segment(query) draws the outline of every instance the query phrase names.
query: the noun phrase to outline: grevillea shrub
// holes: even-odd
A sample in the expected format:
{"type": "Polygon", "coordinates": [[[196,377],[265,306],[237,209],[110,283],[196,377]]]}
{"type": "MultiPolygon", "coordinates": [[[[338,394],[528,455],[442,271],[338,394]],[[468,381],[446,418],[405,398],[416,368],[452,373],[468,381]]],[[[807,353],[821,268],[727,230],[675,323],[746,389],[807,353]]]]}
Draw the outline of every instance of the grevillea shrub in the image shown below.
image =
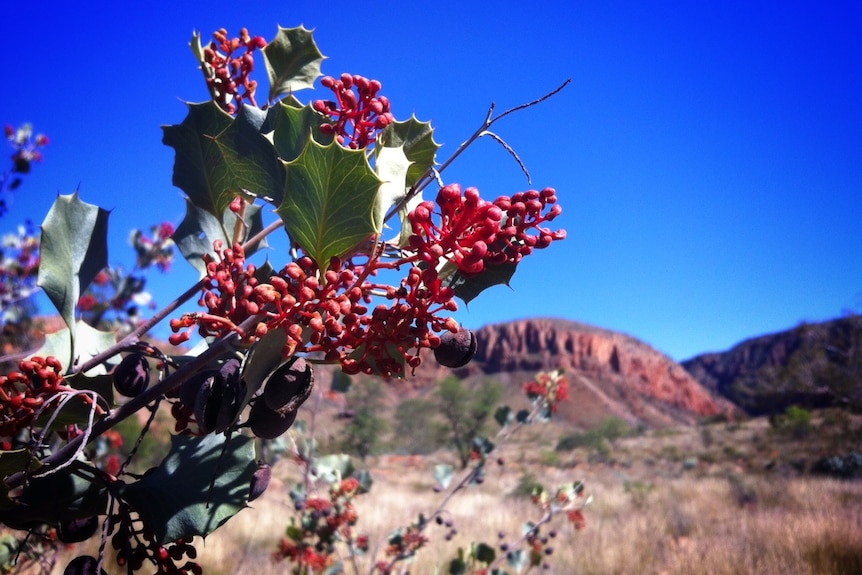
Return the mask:
{"type": "MultiPolygon", "coordinates": [[[[186,217],[175,227],[169,223],[131,234],[139,271],[153,265],[168,272],[175,247],[200,273],[201,279],[148,320],[109,317],[112,311],[125,310],[144,289],[134,278],[107,268],[107,210],[85,202],[78,193],[58,198],[43,221],[36,281],[66,325],[0,380],[0,474],[0,521],[23,536],[3,539],[4,569],[44,556],[43,547],[101,537],[98,557],[79,556],[64,569],[68,575],[111,571],[201,574],[194,542],[217,529],[264,492],[271,476],[269,441],[288,432],[315,385],[314,370],[321,364],[333,364],[344,378],[357,374],[395,379],[410,378],[423,360],[455,367],[466,364],[476,351],[476,336],[460,327],[452,313],[491,286],[508,282],[522,259],[566,237],[551,225],[561,211],[555,189],[527,190],[486,200],[477,189],[443,181],[445,169],[464,149],[486,134],[508,147],[490,128],[501,118],[542,101],[559,91],[495,116],[493,106],[476,132],[441,165],[432,125],[414,117],[400,121],[380,82],[354,74],[321,77],[322,55],[308,29],[280,29],[270,42],[243,29],[235,39],[220,29],[207,44],[196,34],[191,41],[212,100],[189,105],[183,123],[164,127],[163,143],[176,150],[172,182],[186,194],[186,217]],[[143,473],[131,472],[138,447],[158,411],[171,413],[174,434],[159,464],[143,473]],[[143,339],[163,320],[170,323],[172,345],[200,336],[194,354],[172,355],[143,339]],[[146,414],[141,438],[120,458],[121,437],[113,427],[134,414],[146,414]],[[290,249],[256,263],[252,260],[271,234],[285,234],[290,249]],[[255,58],[262,55],[270,88],[264,103],[257,93],[255,58]],[[319,80],[329,97],[304,103],[296,96],[319,80]],[[197,295],[200,310],[180,315],[177,308],[197,295]]],[[[305,482],[291,491],[296,511],[274,556],[298,574],[344,573],[352,567],[342,560],[370,550],[352,502],[371,486],[368,472],[354,472],[348,456],[316,454],[313,438],[300,438],[292,455],[305,470],[305,482]]],[[[536,492],[537,518],[514,540],[475,544],[445,562],[450,573],[501,573],[546,565],[552,551],[543,530],[557,513],[582,526],[583,486],[575,481],[552,493],[536,492]]],[[[445,524],[448,499],[466,486],[483,483],[486,463],[497,450],[491,439],[475,436],[460,480],[447,465],[436,468],[441,506],[395,530],[374,559],[374,573],[394,573],[423,547],[430,522],[445,524]]],[[[501,427],[498,443],[522,425],[549,417],[566,394],[563,373],[540,374],[525,388],[533,408],[516,411],[503,406],[493,415],[501,427]]]]}

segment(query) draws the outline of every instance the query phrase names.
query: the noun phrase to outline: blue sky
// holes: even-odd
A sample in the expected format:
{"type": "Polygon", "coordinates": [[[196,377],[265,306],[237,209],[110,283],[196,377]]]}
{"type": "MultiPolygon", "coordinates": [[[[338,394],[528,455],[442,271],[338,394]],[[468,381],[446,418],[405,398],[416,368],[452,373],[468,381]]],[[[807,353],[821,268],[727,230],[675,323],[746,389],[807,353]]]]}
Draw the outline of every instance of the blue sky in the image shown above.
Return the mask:
{"type": "MultiPolygon", "coordinates": [[[[111,263],[132,265],[128,230],[168,220],[179,223],[185,211],[180,191],[171,185],[172,150],[161,144],[161,125],[182,122],[184,102],[207,99],[205,85],[187,46],[193,29],[208,34],[220,27],[273,37],[278,25],[315,27],[326,74],[355,73],[379,79],[398,119],[416,116],[434,123],[442,161],[480,124],[491,101],[501,110],[538,97],[571,77],[572,84],[552,100],[502,121],[494,129],[517,150],[534,177],[529,186],[511,158],[491,140],[477,142],[445,176],[446,181],[478,186],[488,198],[530,188],[556,187],[565,212],[556,222],[568,230],[568,239],[524,261],[509,288],[497,286],[457,313],[467,327],[531,316],[560,316],[631,334],[679,360],[702,352],[723,350],[746,338],[862,308],[862,4],[851,2],[565,2],[312,3],[308,2],[174,2],[136,7],[110,2],[16,2],[5,7],[2,28],[7,47],[5,88],[0,94],[0,124],[29,122],[52,138],[45,161],[26,179],[0,229],[6,230],[28,217],[40,222],[57,193],[71,193],[79,184],[83,200],[111,209],[111,263]]],[[[196,278],[191,267],[180,260],[169,277],[149,276],[158,300],[164,304],[196,278]]],[[[303,101],[323,95],[321,89],[298,94],[303,101]]]]}

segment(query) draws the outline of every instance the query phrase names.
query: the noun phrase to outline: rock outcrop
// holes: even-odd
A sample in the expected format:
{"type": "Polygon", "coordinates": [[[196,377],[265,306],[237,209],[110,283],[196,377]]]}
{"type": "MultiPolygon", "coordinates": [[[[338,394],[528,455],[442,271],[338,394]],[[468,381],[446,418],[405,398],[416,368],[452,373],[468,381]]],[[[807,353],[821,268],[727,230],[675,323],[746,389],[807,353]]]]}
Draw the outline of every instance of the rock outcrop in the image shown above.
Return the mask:
{"type": "Polygon", "coordinates": [[[569,377],[572,400],[561,406],[561,415],[581,425],[589,425],[609,416],[620,417],[630,422],[656,426],[693,422],[702,417],[733,413],[733,406],[725,400],[715,397],[677,363],[646,344],[626,335],[570,321],[546,318],[525,320],[486,326],[477,331],[478,348],[474,360],[465,367],[453,371],[442,368],[429,356],[417,372],[420,381],[434,381],[453,373],[463,379],[493,377],[511,386],[524,384],[536,371],[560,368],[565,369],[569,377]]]}
{"type": "Polygon", "coordinates": [[[819,323],[804,323],[792,329],[747,340],[724,352],[702,354],[681,363],[705,387],[726,398],[753,415],[778,413],[793,404],[811,408],[845,404],[862,405],[862,316],[852,316],[819,323]]]}

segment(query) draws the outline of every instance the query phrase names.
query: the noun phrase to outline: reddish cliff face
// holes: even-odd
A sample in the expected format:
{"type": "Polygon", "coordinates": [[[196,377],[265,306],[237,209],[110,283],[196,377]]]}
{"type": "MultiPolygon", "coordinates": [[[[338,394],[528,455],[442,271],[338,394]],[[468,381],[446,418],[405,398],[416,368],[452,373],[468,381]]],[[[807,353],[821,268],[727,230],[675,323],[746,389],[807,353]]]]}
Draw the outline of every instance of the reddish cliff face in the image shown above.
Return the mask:
{"type": "MultiPolygon", "coordinates": [[[[523,384],[535,371],[562,368],[569,374],[573,401],[563,408],[562,416],[587,424],[608,416],[621,417],[629,421],[657,425],[696,421],[699,417],[733,413],[733,407],[730,403],[711,394],[677,363],[644,343],[625,335],[574,322],[556,319],[531,319],[484,327],[476,332],[478,347],[474,361],[453,373],[463,378],[491,376],[513,385],[523,384]]],[[[438,380],[453,372],[437,365],[429,354],[417,372],[420,381],[438,380]]]]}

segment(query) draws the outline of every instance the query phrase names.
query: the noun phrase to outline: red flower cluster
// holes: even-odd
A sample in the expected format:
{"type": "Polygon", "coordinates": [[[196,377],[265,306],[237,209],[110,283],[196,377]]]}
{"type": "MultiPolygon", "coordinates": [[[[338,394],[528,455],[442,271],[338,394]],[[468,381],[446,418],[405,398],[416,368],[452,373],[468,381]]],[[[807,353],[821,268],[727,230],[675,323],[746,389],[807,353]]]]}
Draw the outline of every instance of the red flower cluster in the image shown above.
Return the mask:
{"type": "Polygon", "coordinates": [[[137,267],[142,270],[154,265],[162,272],[169,272],[174,256],[174,243],[172,239],[175,229],[169,221],[151,227],[153,237],[151,238],[138,229],[132,231],[130,239],[137,256],[137,267]]]}
{"type": "Polygon", "coordinates": [[[204,49],[204,69],[207,84],[214,101],[223,109],[231,114],[237,112],[237,103],[241,104],[245,100],[253,106],[257,106],[254,96],[257,88],[257,82],[248,78],[254,67],[253,52],[266,46],[266,40],[260,36],[251,37],[246,28],[241,28],[239,38],[228,39],[226,29],[222,28],[213,34],[214,41],[204,49]]]}
{"type": "Polygon", "coordinates": [[[248,345],[272,329],[283,329],[289,338],[282,352],[286,358],[297,352],[320,353],[325,361],[339,362],[346,373],[379,373],[386,376],[403,375],[405,362],[413,369],[421,363],[417,354],[410,356],[411,350],[436,347],[440,341],[438,334],[444,330],[456,332],[458,328],[454,319],[438,317],[439,313],[457,310],[453,289],[444,287],[434,271],[412,267],[398,288],[366,281],[376,264],[369,262],[361,266],[334,257],[323,274],[311,258],[305,256],[287,265],[281,272],[262,281],[255,277],[256,269],[252,263],[246,267],[244,253],[239,244],[225,250],[219,241],[214,247],[220,259],[206,255],[207,277],[200,304],[208,308],[208,313],[192,313],[171,321],[171,343],[176,345],[189,339],[191,327],[197,325],[202,336],[221,336],[231,332],[237,332],[248,345]],[[253,330],[242,330],[240,324],[254,316],[260,317],[253,330]],[[391,303],[382,303],[369,310],[373,294],[379,294],[391,303]]]}
{"type": "MultiPolygon", "coordinates": [[[[15,309],[16,304],[31,296],[37,289],[36,283],[40,261],[40,238],[27,226],[21,226],[16,234],[9,234],[3,237],[0,246],[0,311],[0,320],[4,320],[5,310],[15,309]]],[[[0,201],[0,213],[2,213],[2,201],[0,201]]]]}
{"type": "Polygon", "coordinates": [[[0,424],[0,437],[15,437],[19,432],[32,424],[39,409],[49,402],[60,392],[72,390],[65,385],[60,362],[53,355],[46,358],[35,356],[29,359],[19,362],[19,370],[0,377],[0,410],[2,417],[0,424]]]}
{"type": "Polygon", "coordinates": [[[326,123],[320,127],[322,133],[334,135],[338,143],[352,149],[367,148],[375,142],[378,132],[394,121],[389,99],[378,94],[382,86],[378,80],[371,80],[359,75],[345,74],[338,79],[328,76],[321,79],[321,85],[332,90],[335,96],[335,101],[327,100],[316,100],[313,105],[315,110],[334,120],[334,124],[326,123]]]}
{"type": "Polygon", "coordinates": [[[297,506],[303,513],[297,526],[301,526],[301,533],[294,531],[291,536],[282,539],[272,558],[277,561],[287,559],[296,565],[294,572],[299,573],[315,572],[323,569],[334,563],[335,544],[339,541],[344,541],[358,549],[367,548],[369,538],[365,535],[354,536],[353,527],[358,519],[358,514],[352,502],[353,498],[360,493],[358,480],[352,477],[330,485],[329,498],[307,498],[297,506]]]}
{"type": "Polygon", "coordinates": [[[559,403],[568,399],[568,381],[563,375],[563,370],[556,370],[551,372],[539,372],[536,376],[535,380],[529,382],[524,386],[524,390],[530,400],[535,403],[542,402],[546,404],[548,408],[552,413],[557,411],[559,403]]]}
{"type": "Polygon", "coordinates": [[[51,142],[45,134],[34,134],[30,124],[24,124],[16,130],[13,126],[7,124],[4,129],[6,137],[15,150],[12,156],[14,167],[13,171],[21,173],[29,173],[31,162],[41,162],[43,157],[40,149],[46,146],[51,142]]]}
{"type": "Polygon", "coordinates": [[[553,231],[540,226],[558,217],[562,210],[557,201],[556,192],[552,188],[517,193],[513,197],[503,196],[491,202],[482,200],[476,188],[467,188],[463,193],[459,184],[451,184],[441,188],[435,202],[423,201],[408,216],[413,232],[409,242],[421,260],[435,266],[441,257],[455,264],[463,275],[471,276],[481,273],[487,266],[518,262],[535,249],[546,248],[552,241],[566,238],[565,230],[553,231]]]}

